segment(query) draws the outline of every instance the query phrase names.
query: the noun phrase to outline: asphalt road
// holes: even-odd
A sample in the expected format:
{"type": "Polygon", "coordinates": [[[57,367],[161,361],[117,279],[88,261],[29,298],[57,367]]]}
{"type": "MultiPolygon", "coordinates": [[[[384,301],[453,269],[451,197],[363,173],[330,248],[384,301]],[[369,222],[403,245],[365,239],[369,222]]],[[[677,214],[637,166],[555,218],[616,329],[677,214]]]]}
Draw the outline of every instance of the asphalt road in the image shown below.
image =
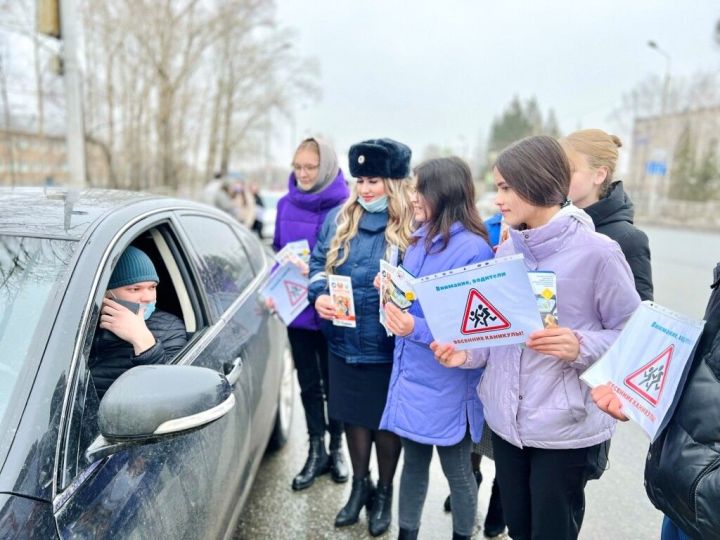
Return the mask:
{"type": "MultiPolygon", "coordinates": [[[[351,486],[334,484],[328,476],[320,478],[313,487],[297,494],[290,489],[290,481],[303,465],[306,453],[306,437],[301,405],[297,399],[291,438],[286,447],[278,453],[266,456],[256,479],[252,493],[245,506],[234,540],[279,539],[342,539],[369,538],[364,511],[358,524],[344,529],[334,529],[334,516],[346,500],[351,486]]],[[[584,540],[654,540],[658,539],[662,515],[648,502],[643,485],[643,469],[649,440],[634,423],[619,424],[612,442],[608,469],[600,480],[590,482],[586,491],[587,509],[580,538],[584,540]]],[[[720,257],[720,233],[702,233],[660,228],[644,228],[650,237],[653,259],[653,268],[657,302],[691,316],[700,317],[709,292],[705,285],[709,283],[711,269],[720,257]]],[[[451,517],[441,509],[448,490],[437,459],[432,462],[430,488],[426,502],[420,534],[421,539],[451,538],[452,533],[451,517]]],[[[482,523],[489,499],[490,481],[484,481],[480,489],[478,524],[482,523]]],[[[397,500],[395,500],[393,526],[383,538],[395,538],[397,534],[397,500]]],[[[482,470],[486,479],[492,478],[494,466],[490,460],[483,460],[482,470]]],[[[474,537],[483,538],[479,524],[474,537]]],[[[399,467],[395,485],[399,482],[399,467]]]]}

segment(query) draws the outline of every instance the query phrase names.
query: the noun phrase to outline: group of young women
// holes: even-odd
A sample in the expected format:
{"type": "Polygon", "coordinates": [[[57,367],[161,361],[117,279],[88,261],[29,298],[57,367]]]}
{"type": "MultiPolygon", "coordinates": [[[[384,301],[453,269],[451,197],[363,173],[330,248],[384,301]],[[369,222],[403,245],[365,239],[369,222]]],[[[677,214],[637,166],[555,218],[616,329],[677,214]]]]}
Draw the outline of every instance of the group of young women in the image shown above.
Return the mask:
{"type": "Polygon", "coordinates": [[[474,204],[475,194],[470,168],[458,157],[431,159],[410,170],[411,151],[406,145],[387,138],[363,141],[349,148],[349,171],[356,180],[348,190],[333,151],[316,138],[303,141],[295,153],[288,194],[279,204],[274,248],[307,237],[313,249],[308,270],[310,307],[289,326],[289,337],[298,373],[310,441],[307,463],[293,482],[293,490],[309,487],[317,476],[329,471],[337,483],[348,479],[341,448],[341,430],[345,431],[352,470],[351,494],[334,521],[336,528],[354,524],[365,506],[370,535],[381,535],[390,527],[394,477],[401,450],[405,450],[399,492],[399,538],[417,538],[428,485],[429,465],[435,447],[449,487],[454,539],[471,538],[475,525],[478,483],[471,456],[473,445],[489,432],[496,466],[495,498],[502,530],[506,522],[512,539],[576,539],[583,519],[585,483],[600,476],[615,422],[594,405],[588,389],[580,383],[579,374],[606,351],[641,300],[652,296],[648,238],[632,225],[632,204],[613,177],[620,140],[599,130],[583,130],[558,141],[545,135],[522,139],[501,152],[493,169],[498,205],[510,237],[496,248],[499,256],[522,253],[528,269],[556,272],[559,327],[535,331],[524,346],[506,346],[458,352],[450,345],[435,342],[418,301],[405,312],[389,303],[382,307],[391,337],[381,324],[378,271],[381,258],[400,265],[417,278],[494,257],[487,230],[474,204]],[[337,312],[329,293],[329,275],[349,276],[352,286],[356,318],[355,328],[331,324],[337,312]],[[370,460],[373,442],[377,461],[377,485],[370,477],[370,460]],[[330,431],[330,453],[325,448],[325,430],[330,431]]]}

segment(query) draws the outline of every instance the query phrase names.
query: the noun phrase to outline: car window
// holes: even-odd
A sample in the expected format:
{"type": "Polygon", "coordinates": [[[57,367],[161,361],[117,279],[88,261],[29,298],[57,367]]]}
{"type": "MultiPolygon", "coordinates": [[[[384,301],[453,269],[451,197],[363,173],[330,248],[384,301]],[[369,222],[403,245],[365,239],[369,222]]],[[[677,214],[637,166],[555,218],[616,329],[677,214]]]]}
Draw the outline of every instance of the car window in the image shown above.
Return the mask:
{"type": "Polygon", "coordinates": [[[247,254],[240,240],[229,225],[215,219],[201,216],[185,215],[182,218],[183,225],[196,251],[201,257],[204,267],[200,277],[207,292],[210,301],[220,313],[226,310],[238,297],[254,278],[254,271],[247,254]]]}
{"type": "Polygon", "coordinates": [[[34,342],[33,337],[47,319],[45,307],[51,299],[54,289],[67,269],[76,248],[77,242],[73,241],[0,235],[0,352],[0,424],[8,408],[12,393],[23,369],[28,363],[28,355],[34,342]]]}

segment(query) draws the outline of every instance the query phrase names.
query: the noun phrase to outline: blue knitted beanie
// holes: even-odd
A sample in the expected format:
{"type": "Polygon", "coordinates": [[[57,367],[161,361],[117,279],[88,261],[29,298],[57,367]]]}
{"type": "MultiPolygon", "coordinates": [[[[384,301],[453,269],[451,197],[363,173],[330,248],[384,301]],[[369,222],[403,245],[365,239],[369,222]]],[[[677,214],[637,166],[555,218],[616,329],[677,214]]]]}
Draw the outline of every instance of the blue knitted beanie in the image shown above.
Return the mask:
{"type": "Polygon", "coordinates": [[[112,274],[108,285],[108,289],[112,289],[136,283],[148,281],[159,282],[159,278],[151,259],[141,250],[133,246],[129,246],[120,257],[116,266],[112,274]]]}

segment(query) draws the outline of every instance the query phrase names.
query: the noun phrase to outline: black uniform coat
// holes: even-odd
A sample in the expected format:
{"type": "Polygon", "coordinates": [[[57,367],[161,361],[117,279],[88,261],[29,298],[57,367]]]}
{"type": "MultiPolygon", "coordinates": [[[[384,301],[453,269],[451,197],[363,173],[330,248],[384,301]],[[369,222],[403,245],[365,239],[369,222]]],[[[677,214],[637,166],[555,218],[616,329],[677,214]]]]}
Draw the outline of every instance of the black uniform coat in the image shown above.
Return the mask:
{"type": "Polygon", "coordinates": [[[584,209],[592,218],[596,231],[609,237],[618,243],[630,267],[634,277],[636,289],[642,300],[653,300],[653,290],[649,243],[647,235],[633,225],[634,213],[633,203],[624,191],[621,180],[612,183],[605,197],[584,209]]]}
{"type": "Polygon", "coordinates": [[[679,399],[677,407],[668,425],[649,450],[645,471],[645,484],[647,493],[652,503],[685,532],[694,538],[707,540],[720,539],[720,262],[715,269],[713,290],[705,315],[706,324],[693,357],[689,360],[692,364],[690,372],[679,399]]]}

